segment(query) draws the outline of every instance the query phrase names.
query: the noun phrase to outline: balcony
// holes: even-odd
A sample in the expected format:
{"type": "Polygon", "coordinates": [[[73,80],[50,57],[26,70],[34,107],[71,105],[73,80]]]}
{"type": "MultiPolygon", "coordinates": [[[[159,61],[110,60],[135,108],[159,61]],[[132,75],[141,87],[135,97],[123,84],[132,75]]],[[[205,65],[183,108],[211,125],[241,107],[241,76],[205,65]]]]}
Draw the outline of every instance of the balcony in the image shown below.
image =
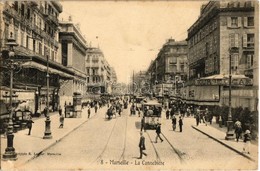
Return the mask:
{"type": "Polygon", "coordinates": [[[19,15],[17,11],[12,8],[11,7],[10,5],[6,4],[5,3],[3,13],[8,16],[11,17],[12,17],[18,21],[22,21],[22,19],[20,15],[19,15]]]}

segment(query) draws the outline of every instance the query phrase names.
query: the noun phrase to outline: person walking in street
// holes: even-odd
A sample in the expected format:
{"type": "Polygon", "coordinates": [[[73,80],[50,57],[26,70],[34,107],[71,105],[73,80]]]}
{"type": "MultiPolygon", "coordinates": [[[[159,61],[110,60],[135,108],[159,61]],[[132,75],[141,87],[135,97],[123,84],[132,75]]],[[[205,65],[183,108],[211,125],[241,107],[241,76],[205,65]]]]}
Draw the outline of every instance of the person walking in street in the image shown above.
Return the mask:
{"type": "Polygon", "coordinates": [[[32,134],[31,133],[32,125],[32,123],[34,123],[32,120],[32,118],[30,114],[29,117],[27,121],[27,126],[29,130],[28,135],[32,134]]]}
{"type": "Polygon", "coordinates": [[[96,103],[94,109],[95,109],[95,113],[97,113],[98,107],[96,103]]]}
{"type": "Polygon", "coordinates": [[[91,111],[89,106],[88,111],[88,118],[90,118],[91,111]]]}
{"type": "Polygon", "coordinates": [[[61,106],[59,106],[58,110],[60,117],[62,114],[62,110],[61,106]]]}
{"type": "Polygon", "coordinates": [[[172,126],[174,132],[176,130],[176,126],[177,122],[175,115],[173,115],[172,120],[172,126]]]}
{"type": "Polygon", "coordinates": [[[60,119],[60,124],[59,128],[63,128],[64,124],[64,117],[62,113],[61,112],[60,119]]]}
{"type": "Polygon", "coordinates": [[[246,153],[250,154],[251,139],[250,131],[248,129],[245,131],[244,138],[244,143],[245,143],[243,148],[243,152],[246,153]]]}
{"type": "Polygon", "coordinates": [[[144,116],[141,120],[141,132],[142,130],[146,131],[145,128],[145,119],[144,116]]]}
{"type": "Polygon", "coordinates": [[[144,137],[142,132],[140,132],[140,138],[139,145],[140,153],[140,157],[137,159],[142,159],[142,158],[143,153],[146,157],[148,155],[143,151],[146,150],[145,145],[145,137],[144,137]]]}
{"type": "Polygon", "coordinates": [[[238,142],[242,132],[242,128],[241,123],[237,118],[236,121],[234,125],[236,137],[236,141],[238,142]]]}
{"type": "Polygon", "coordinates": [[[170,112],[168,108],[167,107],[166,114],[166,119],[169,119],[170,112]]]}
{"type": "Polygon", "coordinates": [[[157,143],[157,141],[158,137],[161,141],[162,143],[163,141],[164,140],[160,137],[161,131],[161,125],[162,124],[158,123],[156,129],[156,136],[155,143],[157,143]]]}
{"type": "Polygon", "coordinates": [[[179,118],[179,127],[181,133],[182,131],[183,121],[181,115],[179,118]]]}
{"type": "Polygon", "coordinates": [[[43,111],[45,117],[47,117],[47,106],[46,106],[43,111]]]}
{"type": "Polygon", "coordinates": [[[200,117],[198,113],[196,115],[196,125],[198,126],[200,121],[200,117]]]}

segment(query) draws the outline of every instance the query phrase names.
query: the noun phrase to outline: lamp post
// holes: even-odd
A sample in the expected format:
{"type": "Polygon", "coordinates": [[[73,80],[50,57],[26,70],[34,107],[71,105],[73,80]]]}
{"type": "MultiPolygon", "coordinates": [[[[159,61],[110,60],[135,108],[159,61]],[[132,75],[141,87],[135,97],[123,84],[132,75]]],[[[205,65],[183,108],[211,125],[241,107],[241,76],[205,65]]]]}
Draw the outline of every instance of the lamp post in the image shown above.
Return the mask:
{"type": "Polygon", "coordinates": [[[229,51],[229,110],[228,115],[227,126],[227,130],[225,139],[227,140],[231,140],[234,139],[233,134],[234,136],[233,129],[232,113],[231,110],[231,83],[232,79],[231,66],[231,62],[232,54],[238,50],[237,48],[230,48],[229,51]]]}
{"type": "Polygon", "coordinates": [[[13,47],[19,45],[14,41],[16,40],[12,37],[12,33],[11,32],[9,40],[8,38],[7,41],[6,45],[10,47],[9,55],[10,65],[10,101],[10,110],[8,127],[7,134],[7,149],[6,147],[5,152],[3,155],[3,160],[17,160],[17,152],[16,154],[15,149],[13,146],[13,141],[14,137],[13,132],[13,120],[12,122],[13,116],[13,104],[12,100],[13,94],[13,78],[14,62],[11,58],[15,55],[13,47]]]}
{"type": "Polygon", "coordinates": [[[51,122],[49,114],[49,56],[47,53],[47,73],[46,77],[47,83],[47,106],[46,104],[47,110],[47,114],[45,122],[45,130],[44,134],[43,139],[51,139],[52,137],[51,128],[50,126],[51,122]]]}

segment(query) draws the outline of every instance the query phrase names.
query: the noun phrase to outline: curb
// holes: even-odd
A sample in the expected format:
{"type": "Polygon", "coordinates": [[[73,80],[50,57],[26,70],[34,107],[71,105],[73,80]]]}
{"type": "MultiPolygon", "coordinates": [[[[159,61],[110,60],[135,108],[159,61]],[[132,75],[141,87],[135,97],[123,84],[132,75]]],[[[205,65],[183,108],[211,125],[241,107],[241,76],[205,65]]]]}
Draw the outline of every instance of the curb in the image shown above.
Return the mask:
{"type": "Polygon", "coordinates": [[[67,133],[56,140],[42,150],[37,153],[38,154],[26,160],[17,166],[18,167],[22,166],[23,165],[28,163],[38,157],[45,151],[52,147],[53,146],[57,143],[61,141],[62,139],[66,137],[80,127],[84,124],[89,121],[89,119],[93,118],[95,115],[96,117],[96,114],[94,115],[90,118],[87,120],[86,120],[83,122],[79,124],[67,133]]]}
{"type": "Polygon", "coordinates": [[[202,133],[212,139],[221,144],[237,153],[250,160],[255,162],[255,160],[249,156],[236,149],[231,146],[228,145],[214,137],[208,134],[193,126],[191,126],[192,128],[202,133]]]}

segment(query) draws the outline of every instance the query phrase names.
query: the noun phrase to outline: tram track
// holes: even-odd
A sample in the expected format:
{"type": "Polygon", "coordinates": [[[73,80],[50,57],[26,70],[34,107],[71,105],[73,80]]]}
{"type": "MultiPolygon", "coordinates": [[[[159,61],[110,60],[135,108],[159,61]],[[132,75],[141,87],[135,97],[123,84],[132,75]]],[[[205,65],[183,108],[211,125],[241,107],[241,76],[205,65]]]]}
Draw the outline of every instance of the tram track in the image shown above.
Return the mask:
{"type": "Polygon", "coordinates": [[[177,154],[178,157],[182,164],[183,163],[185,162],[185,161],[183,156],[187,154],[181,152],[180,150],[176,149],[168,139],[162,132],[161,134],[164,138],[166,141],[170,146],[174,153],[177,154]]]}
{"type": "Polygon", "coordinates": [[[95,163],[103,160],[103,158],[102,158],[104,153],[105,153],[106,150],[111,138],[116,125],[118,120],[118,117],[116,117],[116,120],[113,126],[111,131],[110,132],[109,136],[105,145],[105,146],[102,151],[96,159],[92,162],[90,163],[94,164],[95,163]]]}
{"type": "Polygon", "coordinates": [[[125,132],[124,136],[125,134],[124,142],[124,146],[123,151],[119,159],[120,160],[124,160],[125,159],[124,156],[125,158],[124,154],[125,156],[126,146],[126,142],[127,138],[126,140],[127,134],[127,129],[128,117],[129,116],[125,115],[126,119],[124,120],[126,121],[125,124],[126,125],[125,128],[125,132]]]}
{"type": "Polygon", "coordinates": [[[155,146],[154,145],[154,144],[148,132],[149,131],[144,132],[146,133],[151,143],[156,155],[156,160],[160,161],[161,163],[161,159],[157,150],[155,146]]]}
{"type": "MultiPolygon", "coordinates": [[[[162,133],[161,134],[165,141],[163,142],[167,142],[168,146],[170,146],[169,149],[171,149],[171,150],[175,156],[176,154],[178,158],[181,163],[185,163],[185,158],[184,158],[186,154],[182,152],[173,146],[173,145],[166,136],[162,133]]],[[[156,155],[156,160],[161,161],[160,150],[159,151],[158,147],[156,147],[148,131],[144,132],[146,133],[149,139],[152,144],[153,149],[156,155]]]]}
{"type": "Polygon", "coordinates": [[[109,136],[104,147],[102,151],[96,159],[92,162],[91,163],[93,164],[98,162],[102,162],[103,159],[104,161],[103,157],[105,153],[108,149],[108,147],[111,142],[111,136],[112,138],[114,133],[115,135],[115,128],[121,125],[116,125],[118,124],[118,120],[123,117],[125,117],[125,126],[124,135],[125,135],[124,139],[124,143],[121,155],[120,154],[119,160],[124,160],[124,157],[126,149],[126,143],[127,139],[126,141],[127,129],[127,120],[128,116],[122,112],[121,116],[117,116],[116,119],[115,123],[114,123],[109,135],[109,136]]]}

